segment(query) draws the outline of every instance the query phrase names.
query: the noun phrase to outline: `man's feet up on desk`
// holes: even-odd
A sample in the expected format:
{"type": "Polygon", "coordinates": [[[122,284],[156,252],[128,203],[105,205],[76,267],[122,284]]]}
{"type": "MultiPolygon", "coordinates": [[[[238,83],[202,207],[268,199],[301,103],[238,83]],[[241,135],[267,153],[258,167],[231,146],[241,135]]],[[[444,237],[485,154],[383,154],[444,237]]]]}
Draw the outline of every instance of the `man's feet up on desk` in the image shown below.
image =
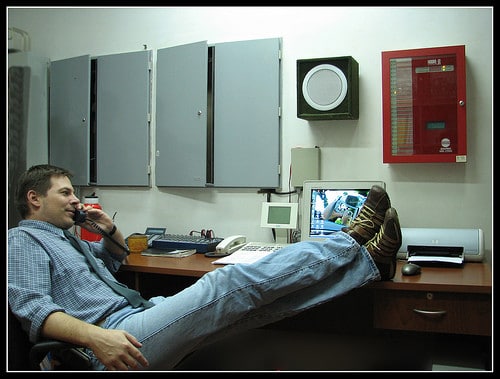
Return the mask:
{"type": "Polygon", "coordinates": [[[375,262],[381,274],[381,280],[389,280],[394,277],[396,269],[396,260],[397,254],[402,243],[402,235],[398,215],[396,209],[391,207],[385,213],[384,223],[382,225],[379,232],[369,241],[365,245],[368,251],[375,262]]]}
{"type": "Polygon", "coordinates": [[[382,187],[375,185],[371,187],[366,200],[361,209],[359,214],[352,222],[350,226],[342,228],[342,231],[348,234],[356,240],[361,246],[375,237],[384,221],[386,212],[387,209],[391,207],[391,203],[387,193],[382,187]]]}

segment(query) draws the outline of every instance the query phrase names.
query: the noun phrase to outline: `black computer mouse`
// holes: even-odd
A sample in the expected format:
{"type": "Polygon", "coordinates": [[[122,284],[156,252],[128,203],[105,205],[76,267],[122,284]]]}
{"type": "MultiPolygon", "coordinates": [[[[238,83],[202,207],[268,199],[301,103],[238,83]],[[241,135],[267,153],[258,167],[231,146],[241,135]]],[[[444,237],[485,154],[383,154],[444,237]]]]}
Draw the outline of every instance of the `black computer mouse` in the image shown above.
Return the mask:
{"type": "Polygon", "coordinates": [[[405,263],[402,267],[401,271],[403,275],[409,276],[414,275],[420,274],[421,272],[421,268],[419,265],[412,263],[405,263]]]}

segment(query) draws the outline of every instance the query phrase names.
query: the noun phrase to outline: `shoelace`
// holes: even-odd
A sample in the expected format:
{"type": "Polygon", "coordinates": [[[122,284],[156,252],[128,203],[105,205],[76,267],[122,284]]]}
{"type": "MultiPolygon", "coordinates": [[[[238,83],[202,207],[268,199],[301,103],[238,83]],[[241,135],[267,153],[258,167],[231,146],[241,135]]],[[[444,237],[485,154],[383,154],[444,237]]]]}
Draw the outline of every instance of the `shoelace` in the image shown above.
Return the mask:
{"type": "Polygon", "coordinates": [[[354,228],[355,226],[359,226],[365,229],[374,228],[377,226],[373,220],[373,219],[377,219],[381,225],[383,223],[383,219],[371,208],[365,204],[359,215],[356,217],[350,226],[350,228],[354,228]]]}
{"type": "Polygon", "coordinates": [[[385,225],[382,225],[379,232],[365,245],[368,250],[371,246],[371,252],[381,259],[386,260],[393,257],[393,252],[397,247],[397,241],[393,240],[385,234],[385,225]],[[390,254],[384,254],[384,248],[391,252],[390,254]]]}

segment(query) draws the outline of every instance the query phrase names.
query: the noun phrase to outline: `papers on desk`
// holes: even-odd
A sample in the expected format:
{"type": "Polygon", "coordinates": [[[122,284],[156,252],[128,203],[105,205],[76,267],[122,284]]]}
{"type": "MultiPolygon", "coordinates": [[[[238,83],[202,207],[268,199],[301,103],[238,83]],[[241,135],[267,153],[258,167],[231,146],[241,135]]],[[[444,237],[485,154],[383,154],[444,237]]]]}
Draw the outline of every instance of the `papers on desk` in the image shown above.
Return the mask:
{"type": "Polygon", "coordinates": [[[186,257],[192,255],[196,253],[196,249],[164,249],[148,248],[148,249],[140,253],[144,256],[163,257],[169,257],[173,258],[177,257],[186,257]]]}
{"type": "Polygon", "coordinates": [[[464,253],[462,247],[443,247],[421,246],[408,245],[408,263],[415,263],[421,265],[429,264],[430,265],[435,264],[455,266],[464,264],[464,253]]]}

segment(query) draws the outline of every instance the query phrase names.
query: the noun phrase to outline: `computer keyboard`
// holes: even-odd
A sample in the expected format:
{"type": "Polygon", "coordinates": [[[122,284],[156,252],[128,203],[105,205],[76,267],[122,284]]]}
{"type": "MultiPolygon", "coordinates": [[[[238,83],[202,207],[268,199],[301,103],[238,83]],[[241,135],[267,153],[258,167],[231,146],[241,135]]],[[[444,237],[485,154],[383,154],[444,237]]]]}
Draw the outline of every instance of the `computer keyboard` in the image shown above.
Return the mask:
{"type": "Polygon", "coordinates": [[[207,238],[200,236],[183,235],[175,234],[165,234],[162,236],[152,241],[152,247],[158,249],[196,249],[196,253],[204,253],[208,252],[215,251],[216,247],[224,238],[207,238]]]}
{"type": "Polygon", "coordinates": [[[270,243],[260,242],[248,242],[247,244],[242,247],[239,251],[267,251],[271,252],[279,250],[289,244],[270,243]]]}
{"type": "Polygon", "coordinates": [[[285,247],[290,244],[285,243],[281,244],[281,243],[252,242],[251,242],[249,242],[241,248],[229,255],[221,258],[212,262],[212,264],[227,264],[248,263],[252,263],[272,253],[285,247]]]}

